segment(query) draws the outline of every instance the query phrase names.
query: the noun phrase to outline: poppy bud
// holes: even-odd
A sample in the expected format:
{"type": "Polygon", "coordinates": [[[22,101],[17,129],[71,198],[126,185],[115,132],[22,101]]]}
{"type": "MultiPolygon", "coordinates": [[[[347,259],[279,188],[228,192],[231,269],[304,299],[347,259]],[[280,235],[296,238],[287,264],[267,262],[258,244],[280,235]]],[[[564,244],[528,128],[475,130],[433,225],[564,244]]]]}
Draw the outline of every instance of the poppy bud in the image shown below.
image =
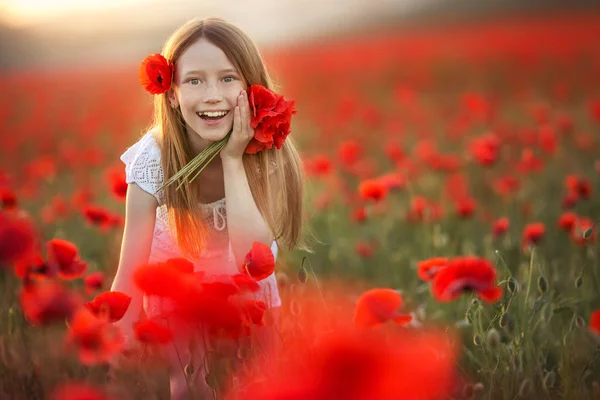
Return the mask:
{"type": "Polygon", "coordinates": [[[585,327],[586,326],[586,322],[585,322],[584,318],[579,315],[576,315],[575,320],[575,324],[577,328],[581,329],[585,327]]]}
{"type": "Polygon", "coordinates": [[[545,376],[543,380],[543,386],[545,390],[547,390],[553,387],[555,383],[556,379],[556,375],[553,371],[549,371],[545,376]]]}
{"type": "Polygon", "coordinates": [[[590,238],[592,234],[593,230],[592,228],[589,228],[585,230],[583,234],[583,238],[586,239],[590,238]]]}
{"type": "Polygon", "coordinates": [[[543,294],[546,293],[548,288],[548,283],[545,277],[544,276],[540,276],[537,283],[538,289],[542,295],[543,294]]]}
{"type": "Polygon", "coordinates": [[[298,316],[301,314],[302,310],[301,306],[300,305],[297,300],[293,299],[290,303],[290,311],[293,316],[298,316]]]}
{"type": "Polygon", "coordinates": [[[476,346],[480,346],[482,342],[481,337],[477,334],[476,333],[473,337],[473,342],[476,346]]]}
{"type": "Polygon", "coordinates": [[[515,293],[518,291],[519,285],[518,281],[513,277],[511,276],[507,281],[507,289],[508,289],[510,293],[515,293]]]}
{"type": "Polygon", "coordinates": [[[583,283],[582,277],[581,275],[577,277],[575,283],[576,288],[577,288],[581,287],[583,283]]]}
{"type": "Polygon", "coordinates": [[[306,269],[303,267],[302,267],[298,270],[297,275],[297,277],[300,283],[306,283],[308,279],[308,275],[306,269]]]}
{"type": "Polygon", "coordinates": [[[538,312],[541,308],[545,302],[544,301],[540,296],[534,303],[533,308],[534,312],[538,312]]]}
{"type": "Polygon", "coordinates": [[[500,335],[496,329],[492,328],[488,331],[486,340],[489,347],[494,349],[495,348],[499,345],[501,340],[500,335]]]}

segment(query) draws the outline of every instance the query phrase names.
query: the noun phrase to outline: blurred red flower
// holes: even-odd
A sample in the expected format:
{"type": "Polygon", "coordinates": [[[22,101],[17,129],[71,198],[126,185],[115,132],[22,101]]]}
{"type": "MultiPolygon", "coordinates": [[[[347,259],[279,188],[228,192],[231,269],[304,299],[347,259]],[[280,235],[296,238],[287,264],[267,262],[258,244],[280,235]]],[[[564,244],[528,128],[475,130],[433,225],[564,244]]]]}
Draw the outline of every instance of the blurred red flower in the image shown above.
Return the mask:
{"type": "Polygon", "coordinates": [[[355,326],[361,328],[372,328],[383,324],[391,320],[401,325],[406,324],[412,321],[412,315],[400,314],[399,310],[403,302],[402,296],[396,291],[391,289],[377,288],[364,292],[359,298],[355,308],[354,321],[355,326]]]}
{"type": "Polygon", "coordinates": [[[421,261],[417,264],[418,275],[420,279],[427,282],[433,280],[438,271],[446,266],[448,262],[448,258],[444,257],[436,257],[421,261]]]}
{"type": "Polygon", "coordinates": [[[600,335],[600,309],[597,309],[591,314],[589,322],[589,327],[591,331],[595,333],[600,335]]]}
{"type": "Polygon", "coordinates": [[[117,322],[124,316],[131,302],[131,297],[122,292],[105,292],[96,296],[91,302],[87,302],[85,305],[96,317],[106,319],[110,322],[117,322]]]}
{"type": "Polygon", "coordinates": [[[85,307],[81,307],[75,313],[69,322],[67,333],[65,337],[67,345],[75,348],[78,352],[80,362],[85,365],[91,365],[108,362],[113,356],[121,351],[124,342],[124,338],[118,327],[104,319],[98,318],[94,315],[85,307]]]}
{"type": "Polygon", "coordinates": [[[472,291],[485,301],[493,303],[499,300],[502,295],[502,289],[496,286],[496,271],[489,261],[483,258],[471,257],[459,257],[449,260],[447,265],[436,273],[432,287],[433,293],[436,299],[441,302],[446,302],[451,301],[459,297],[463,292],[472,291]]]}
{"type": "Polygon", "coordinates": [[[378,180],[374,179],[369,179],[371,180],[366,180],[360,183],[358,191],[363,200],[371,200],[377,202],[385,198],[388,192],[387,186],[382,182],[378,180]]]}
{"type": "Polygon", "coordinates": [[[170,328],[163,325],[152,319],[145,319],[135,322],[133,325],[136,339],[143,343],[152,345],[161,344],[166,344],[171,342],[173,338],[173,333],[170,328]]]}
{"type": "Polygon", "coordinates": [[[32,258],[35,254],[35,249],[37,241],[37,236],[33,226],[29,221],[22,218],[7,215],[0,211],[0,266],[7,266],[21,262],[26,262],[32,258]]]}
{"type": "Polygon", "coordinates": [[[523,232],[522,241],[522,245],[525,246],[539,243],[545,234],[545,224],[538,222],[536,223],[531,223],[525,226],[523,232]]]}
{"type": "Polygon", "coordinates": [[[508,218],[504,217],[502,217],[493,222],[492,228],[492,232],[494,237],[497,238],[505,234],[508,230],[510,223],[508,218]]]}
{"type": "Polygon", "coordinates": [[[101,389],[86,383],[70,381],[62,384],[58,387],[54,389],[50,398],[52,400],[110,400],[110,398],[104,394],[101,389]]]}
{"type": "Polygon", "coordinates": [[[20,304],[26,319],[33,325],[46,325],[64,320],[70,318],[77,308],[81,303],[81,299],[58,282],[54,281],[42,281],[34,283],[29,282],[22,286],[19,296],[20,304]]]}

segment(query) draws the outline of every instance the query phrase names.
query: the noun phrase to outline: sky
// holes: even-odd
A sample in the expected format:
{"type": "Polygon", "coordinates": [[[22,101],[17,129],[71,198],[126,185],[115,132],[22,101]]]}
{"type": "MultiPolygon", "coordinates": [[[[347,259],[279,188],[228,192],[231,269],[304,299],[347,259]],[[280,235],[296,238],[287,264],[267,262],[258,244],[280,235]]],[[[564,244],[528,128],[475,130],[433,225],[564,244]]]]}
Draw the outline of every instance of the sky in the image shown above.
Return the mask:
{"type": "Polygon", "coordinates": [[[26,26],[75,12],[82,13],[92,13],[96,11],[107,11],[117,9],[122,6],[131,5],[138,3],[142,4],[146,0],[82,0],[78,1],[70,0],[0,0],[0,9],[4,15],[5,20],[13,25],[22,26],[26,26]]]}

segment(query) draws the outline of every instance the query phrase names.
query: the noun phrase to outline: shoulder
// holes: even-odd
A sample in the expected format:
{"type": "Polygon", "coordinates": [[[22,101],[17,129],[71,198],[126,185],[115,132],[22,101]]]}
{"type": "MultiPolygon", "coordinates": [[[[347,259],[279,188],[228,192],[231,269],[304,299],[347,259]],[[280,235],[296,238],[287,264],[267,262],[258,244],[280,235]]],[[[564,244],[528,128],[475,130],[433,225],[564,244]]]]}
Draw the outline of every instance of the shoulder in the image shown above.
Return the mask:
{"type": "Polygon", "coordinates": [[[156,128],[150,130],[146,133],[120,156],[120,160],[125,164],[126,180],[127,183],[135,183],[143,190],[153,195],[161,202],[158,190],[163,183],[164,177],[161,164],[161,153],[158,140],[158,131],[156,128]]]}

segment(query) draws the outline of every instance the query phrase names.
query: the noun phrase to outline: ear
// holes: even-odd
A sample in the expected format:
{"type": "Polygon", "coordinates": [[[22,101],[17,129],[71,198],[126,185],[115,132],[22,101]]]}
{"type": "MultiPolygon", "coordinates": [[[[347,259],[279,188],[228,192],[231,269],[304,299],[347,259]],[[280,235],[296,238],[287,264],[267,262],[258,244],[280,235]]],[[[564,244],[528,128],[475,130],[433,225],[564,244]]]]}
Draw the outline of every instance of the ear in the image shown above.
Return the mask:
{"type": "Polygon", "coordinates": [[[175,92],[174,88],[170,88],[167,93],[167,94],[171,107],[176,108],[180,107],[179,106],[179,103],[177,95],[175,92]]]}

